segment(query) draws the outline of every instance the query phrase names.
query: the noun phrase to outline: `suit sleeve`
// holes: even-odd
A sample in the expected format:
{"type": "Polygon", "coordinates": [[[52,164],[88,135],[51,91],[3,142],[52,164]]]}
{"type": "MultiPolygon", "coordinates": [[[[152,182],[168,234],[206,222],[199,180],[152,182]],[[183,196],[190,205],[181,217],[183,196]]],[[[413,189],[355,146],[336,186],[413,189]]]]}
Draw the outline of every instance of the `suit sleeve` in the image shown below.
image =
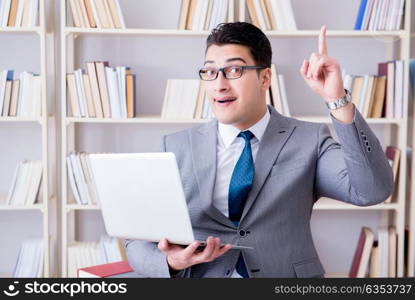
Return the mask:
{"type": "Polygon", "coordinates": [[[327,125],[321,125],[318,134],[318,156],[315,185],[316,199],[323,197],[327,197],[354,204],[360,206],[367,206],[376,204],[384,201],[393,191],[393,173],[386,156],[377,138],[356,108],[355,111],[354,122],[346,124],[340,122],[332,116],[333,126],[340,142],[338,144],[331,136],[327,125]]]}
{"type": "MultiPolygon", "coordinates": [[[[139,240],[126,239],[124,244],[128,263],[137,274],[143,277],[162,278],[167,278],[171,277],[166,256],[158,248],[157,243],[139,240]]],[[[188,277],[189,269],[184,269],[173,277],[188,277]]],[[[166,152],[166,137],[164,136],[162,140],[161,149],[162,152],[166,152]]]]}

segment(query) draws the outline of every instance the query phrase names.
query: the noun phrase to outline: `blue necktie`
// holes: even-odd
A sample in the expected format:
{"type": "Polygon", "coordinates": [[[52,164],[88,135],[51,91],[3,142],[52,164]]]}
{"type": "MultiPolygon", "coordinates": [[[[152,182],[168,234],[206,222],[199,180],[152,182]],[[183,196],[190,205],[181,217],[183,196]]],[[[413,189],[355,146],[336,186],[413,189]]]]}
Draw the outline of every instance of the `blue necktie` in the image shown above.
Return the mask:
{"type": "MultiPolygon", "coordinates": [[[[229,218],[237,227],[239,224],[245,203],[252,186],[254,175],[254,166],[250,141],[254,135],[249,131],[244,131],[239,133],[238,137],[242,137],[245,141],[245,145],[241,155],[238,160],[235,167],[231,178],[228,197],[229,214],[229,218]]],[[[242,255],[240,253],[236,267],[237,272],[243,277],[245,278],[249,277],[242,255]]]]}

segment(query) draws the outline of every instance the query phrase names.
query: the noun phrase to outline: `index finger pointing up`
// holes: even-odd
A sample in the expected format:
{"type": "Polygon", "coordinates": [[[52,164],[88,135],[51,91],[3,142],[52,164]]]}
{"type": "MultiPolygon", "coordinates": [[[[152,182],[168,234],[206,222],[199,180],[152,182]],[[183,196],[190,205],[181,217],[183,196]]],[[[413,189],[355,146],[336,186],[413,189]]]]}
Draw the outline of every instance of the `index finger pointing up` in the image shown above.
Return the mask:
{"type": "Polygon", "coordinates": [[[327,51],[326,36],[326,27],[324,24],[321,28],[319,35],[319,54],[326,55],[327,55],[327,51]]]}

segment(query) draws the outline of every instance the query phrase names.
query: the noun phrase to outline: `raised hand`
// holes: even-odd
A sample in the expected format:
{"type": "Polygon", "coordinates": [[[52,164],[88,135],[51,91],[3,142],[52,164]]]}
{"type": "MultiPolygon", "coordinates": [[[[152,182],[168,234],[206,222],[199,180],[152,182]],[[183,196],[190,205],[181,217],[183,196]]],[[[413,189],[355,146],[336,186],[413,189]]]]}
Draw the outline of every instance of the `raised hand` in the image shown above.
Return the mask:
{"type": "Polygon", "coordinates": [[[336,100],[345,94],[342,81],[340,68],[338,62],[332,57],[328,56],[326,38],[326,27],[322,26],[320,31],[319,38],[318,52],[312,53],[309,60],[304,60],[300,71],[305,81],[314,92],[320,95],[324,100],[328,102],[336,100]]]}

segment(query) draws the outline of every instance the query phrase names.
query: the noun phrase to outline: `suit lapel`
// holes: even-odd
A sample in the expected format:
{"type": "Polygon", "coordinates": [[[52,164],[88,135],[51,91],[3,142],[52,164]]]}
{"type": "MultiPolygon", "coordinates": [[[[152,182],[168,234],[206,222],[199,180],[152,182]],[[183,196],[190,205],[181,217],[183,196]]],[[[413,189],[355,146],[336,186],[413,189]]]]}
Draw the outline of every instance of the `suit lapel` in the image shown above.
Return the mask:
{"type": "Polygon", "coordinates": [[[253,185],[245,205],[241,220],[245,217],[253,204],[267,177],[268,177],[269,173],[284,145],[291,135],[295,127],[295,125],[289,123],[287,119],[281,116],[274,108],[270,107],[271,116],[267,127],[261,140],[255,162],[255,172],[253,185]]]}
{"type": "Polygon", "coordinates": [[[191,131],[191,141],[193,165],[194,165],[196,177],[200,193],[201,201],[204,211],[212,218],[224,225],[234,228],[235,226],[232,222],[215,207],[212,204],[217,165],[217,120],[214,120],[194,131],[191,131]]]}

